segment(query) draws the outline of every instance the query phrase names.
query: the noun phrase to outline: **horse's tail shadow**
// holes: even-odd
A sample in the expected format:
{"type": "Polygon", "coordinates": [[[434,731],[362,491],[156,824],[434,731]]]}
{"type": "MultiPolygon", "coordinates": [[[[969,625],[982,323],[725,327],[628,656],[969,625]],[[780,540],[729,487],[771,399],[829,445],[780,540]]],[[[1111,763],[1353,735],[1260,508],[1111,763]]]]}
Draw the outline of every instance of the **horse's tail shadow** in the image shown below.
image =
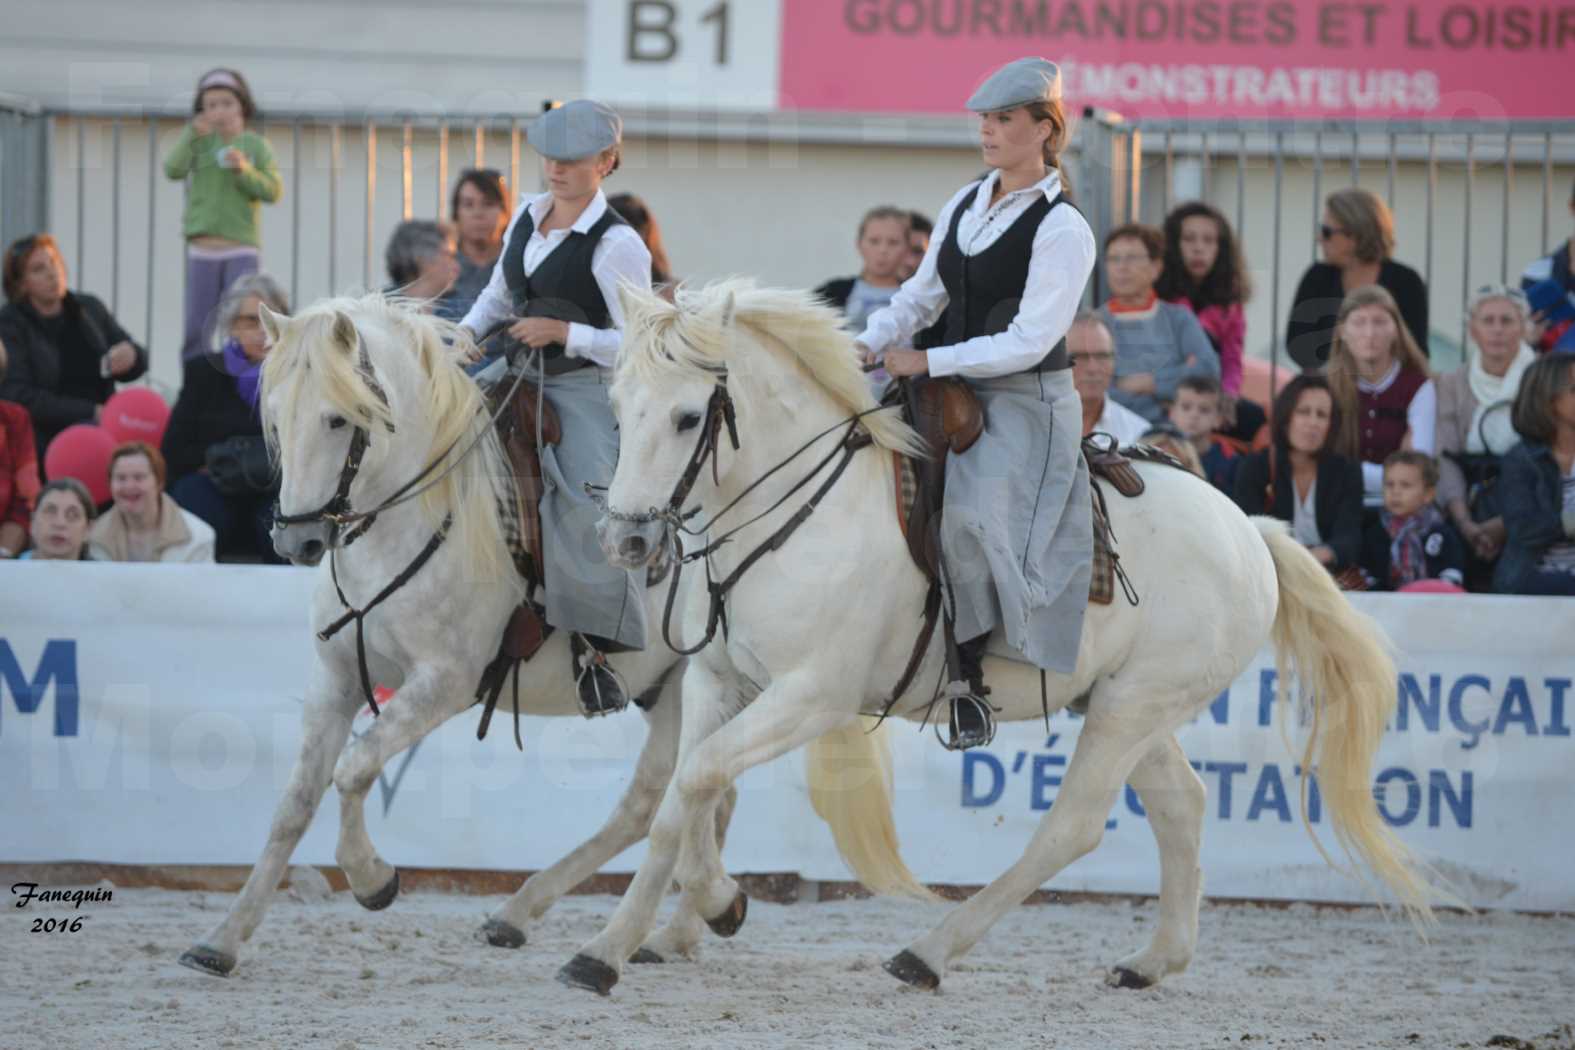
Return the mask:
{"type": "Polygon", "coordinates": [[[1339,869],[1320,841],[1309,817],[1309,773],[1316,774],[1318,788],[1335,834],[1348,857],[1366,867],[1394,893],[1405,912],[1421,930],[1435,921],[1431,905],[1435,901],[1464,906],[1457,897],[1429,883],[1425,866],[1383,821],[1374,794],[1373,763],[1388,721],[1397,704],[1397,674],[1382,627],[1352,606],[1323,566],[1291,535],[1282,521],[1259,517],[1253,519],[1271,554],[1278,582],[1279,603],[1272,631],[1278,668],[1280,701],[1286,701],[1293,673],[1301,696],[1311,698],[1312,717],[1302,761],[1302,819],[1324,859],[1339,869]]]}
{"type": "Polygon", "coordinates": [[[805,753],[811,802],[817,814],[829,825],[841,856],[863,885],[874,893],[906,896],[929,901],[939,899],[914,876],[901,857],[892,810],[892,760],[885,722],[870,730],[863,718],[810,742],[805,753]]]}

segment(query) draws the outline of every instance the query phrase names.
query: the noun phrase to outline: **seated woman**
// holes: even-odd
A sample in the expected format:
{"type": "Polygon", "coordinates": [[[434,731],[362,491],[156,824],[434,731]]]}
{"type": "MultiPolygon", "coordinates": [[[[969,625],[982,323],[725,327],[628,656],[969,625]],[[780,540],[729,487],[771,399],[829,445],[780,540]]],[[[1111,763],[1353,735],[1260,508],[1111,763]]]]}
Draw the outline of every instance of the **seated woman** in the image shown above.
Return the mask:
{"type": "Polygon", "coordinates": [[[143,442],[127,442],[114,448],[108,467],[113,507],[91,527],[89,551],[95,560],[123,562],[213,562],[215,552],[215,535],[212,528],[192,513],[182,510],[165,491],[166,467],[161,453],[143,442]]]}
{"type": "MultiPolygon", "coordinates": [[[[31,420],[24,407],[7,401],[0,401],[0,560],[17,557],[26,545],[29,520],[39,488],[39,469],[31,420]]],[[[7,358],[5,346],[0,342],[0,381],[4,380],[7,358]]]]}
{"type": "Polygon", "coordinates": [[[277,479],[269,463],[257,403],[261,364],[269,349],[259,316],[263,305],[280,314],[289,312],[285,293],[270,276],[248,273],[235,281],[220,301],[215,329],[224,339],[221,350],[186,362],[181,390],[164,434],[161,448],[171,480],[170,493],[175,502],[210,525],[216,533],[219,550],[279,564],[269,537],[277,479]]]}
{"type": "Polygon", "coordinates": [[[384,290],[385,295],[402,297],[417,301],[422,308],[446,320],[458,320],[463,314],[459,301],[449,293],[460,274],[455,231],[446,223],[428,220],[408,220],[399,224],[390,236],[384,257],[390,284],[384,290]]]}
{"type": "Polygon", "coordinates": [[[1487,285],[1475,292],[1467,309],[1471,344],[1466,361],[1455,371],[1438,377],[1436,441],[1439,457],[1438,501],[1474,555],[1472,576],[1489,575],[1506,537],[1493,480],[1499,472],[1501,457],[1520,440],[1512,425],[1512,407],[1523,376],[1537,356],[1525,341],[1530,307],[1521,291],[1502,285],[1487,285]]]}
{"type": "Polygon", "coordinates": [[[147,372],[147,352],[133,341],[100,300],[88,294],[68,291],[66,269],[55,239],[45,233],[21,238],[9,247],[3,259],[3,285],[7,303],[0,311],[0,338],[9,350],[9,371],[0,385],[0,398],[21,404],[32,417],[37,452],[42,455],[55,434],[73,424],[98,422],[103,404],[114,393],[116,383],[133,381],[147,372]]]}
{"type": "Polygon", "coordinates": [[[508,189],[502,176],[497,170],[472,168],[460,173],[452,195],[450,219],[457,233],[457,250],[455,254],[459,273],[450,291],[452,310],[456,316],[463,316],[489,282],[493,267],[501,252],[503,234],[511,216],[508,189]]]}
{"type": "Polygon", "coordinates": [[[20,559],[84,561],[92,560],[87,553],[88,532],[97,512],[91,495],[81,481],[69,477],[51,481],[41,489],[30,523],[32,548],[20,555],[20,559]]]}
{"type": "Polygon", "coordinates": [[[1427,362],[1404,323],[1393,298],[1380,286],[1368,286],[1351,293],[1340,307],[1326,376],[1343,420],[1334,433],[1334,450],[1360,463],[1366,504],[1375,508],[1382,502],[1383,464],[1391,453],[1404,448],[1435,455],[1436,389],[1429,375],[1427,362]]]}
{"type": "Polygon", "coordinates": [[[1542,357],[1526,371],[1514,406],[1513,425],[1523,441],[1504,455],[1499,483],[1501,507],[1506,530],[1505,546],[1495,572],[1495,589],[1501,593],[1575,596],[1575,354],[1557,353],[1542,357]]]}
{"type": "Polygon", "coordinates": [[[1386,290],[1398,306],[1397,312],[1425,360],[1427,355],[1429,316],[1427,287],[1419,273],[1391,258],[1396,244],[1393,215],[1381,199],[1368,190],[1352,187],[1332,193],[1328,196],[1320,230],[1320,243],[1325,262],[1314,263],[1303,276],[1296,291],[1287,324],[1286,347],[1290,357],[1305,369],[1321,368],[1330,361],[1336,319],[1346,298],[1356,290],[1374,284],[1386,290]]]}
{"type": "MultiPolygon", "coordinates": [[[[917,272],[896,292],[889,305],[873,314],[857,341],[867,360],[881,359],[891,376],[953,376],[966,383],[981,401],[989,425],[967,455],[948,457],[941,540],[952,585],[947,625],[960,650],[959,687],[952,693],[948,747],[959,749],[988,742],[994,728],[981,666],[985,644],[998,625],[1008,646],[1023,662],[1065,674],[1076,666],[1087,599],[1087,570],[1093,553],[1088,473],[1079,449],[1083,415],[1065,341],[1096,256],[1093,232],[1077,209],[1068,205],[1059,163],[1068,136],[1058,67],[1043,58],[1023,58],[996,70],[966,103],[979,117],[979,140],[987,174],[957,190],[939,213],[934,237],[917,272]],[[946,313],[946,333],[925,350],[906,349],[916,335],[946,313]]],[[[1193,327],[1197,323],[1186,309],[1174,306],[1193,327]]],[[[1204,336],[1196,330],[1203,351],[1213,356],[1204,336]]]]}
{"type": "Polygon", "coordinates": [[[1278,395],[1273,406],[1273,439],[1270,447],[1242,458],[1236,470],[1234,500],[1248,514],[1266,514],[1291,523],[1294,537],[1336,576],[1356,568],[1362,552],[1362,481],[1360,467],[1353,461],[1332,451],[1334,435],[1340,431],[1342,411],[1323,376],[1303,375],[1290,382],[1278,395]]]}

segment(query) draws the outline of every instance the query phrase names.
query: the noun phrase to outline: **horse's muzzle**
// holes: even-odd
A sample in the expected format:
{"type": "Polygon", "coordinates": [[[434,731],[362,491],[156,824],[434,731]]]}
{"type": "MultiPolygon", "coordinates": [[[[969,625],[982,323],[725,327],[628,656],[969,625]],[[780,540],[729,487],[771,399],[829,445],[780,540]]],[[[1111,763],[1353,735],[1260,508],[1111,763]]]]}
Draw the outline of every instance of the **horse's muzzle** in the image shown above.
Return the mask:
{"type": "Polygon", "coordinates": [[[275,524],[271,531],[271,540],[276,553],[296,565],[313,566],[319,564],[332,542],[332,527],[323,521],[288,525],[275,524]]]}
{"type": "Polygon", "coordinates": [[[665,525],[660,521],[638,522],[614,519],[604,516],[597,522],[596,531],[601,547],[610,564],[622,569],[633,570],[645,567],[660,549],[665,525]]]}

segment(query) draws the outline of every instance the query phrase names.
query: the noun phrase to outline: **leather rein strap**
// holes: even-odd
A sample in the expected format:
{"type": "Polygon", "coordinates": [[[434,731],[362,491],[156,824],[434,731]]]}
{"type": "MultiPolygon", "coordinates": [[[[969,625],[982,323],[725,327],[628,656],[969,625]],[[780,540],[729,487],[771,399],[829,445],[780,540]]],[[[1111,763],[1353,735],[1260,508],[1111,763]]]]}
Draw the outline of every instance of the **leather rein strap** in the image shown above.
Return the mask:
{"type": "MultiPolygon", "coordinates": [[[[875,443],[861,422],[864,417],[891,407],[885,404],[860,412],[816,434],[786,458],[756,479],[698,530],[686,524],[700,509],[682,509],[708,459],[711,463],[714,483],[719,482],[718,452],[722,427],[726,427],[733,451],[740,449],[734,404],[727,389],[727,372],[719,371],[696,447],[665,507],[641,513],[620,512],[607,507],[600,487],[587,485],[587,490],[611,519],[640,524],[664,521],[673,569],[663,613],[663,640],[670,650],[683,657],[697,654],[713,641],[719,628],[726,639],[728,629],[725,604],[728,594],[760,559],[784,546],[794,533],[809,519],[846,470],[854,455],[875,443]],[[808,451],[817,441],[844,426],[843,438],[811,469],[770,506],[698,550],[686,553],[681,550],[677,534],[702,536],[764,482],[808,451]],[[777,510],[830,466],[831,471],[805,503],[719,582],[712,577],[710,555],[732,540],[737,533],[777,510]],[[701,641],[685,648],[673,640],[671,622],[684,564],[699,560],[705,561],[708,596],[707,626],[701,641]]],[[[912,682],[927,651],[940,611],[939,590],[934,588],[926,600],[923,625],[907,665],[892,694],[888,707],[904,694],[912,682]]]]}

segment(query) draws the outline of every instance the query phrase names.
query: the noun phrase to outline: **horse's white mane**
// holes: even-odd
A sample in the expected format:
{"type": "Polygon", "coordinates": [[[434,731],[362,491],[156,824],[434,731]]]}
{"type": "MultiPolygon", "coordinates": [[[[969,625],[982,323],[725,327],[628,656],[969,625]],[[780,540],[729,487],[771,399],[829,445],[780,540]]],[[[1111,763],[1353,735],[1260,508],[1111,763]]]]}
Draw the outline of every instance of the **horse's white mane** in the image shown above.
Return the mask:
{"type": "MultiPolygon", "coordinates": [[[[617,368],[620,376],[654,375],[675,370],[712,372],[729,366],[734,340],[728,336],[731,324],[748,327],[768,346],[779,344],[851,416],[877,407],[850,335],[842,328],[843,316],[806,291],[757,287],[751,278],[728,278],[695,288],[682,285],[672,303],[649,291],[625,286],[622,298],[625,316],[623,345],[617,368]]],[[[917,436],[892,410],[865,415],[863,422],[878,445],[894,450],[918,451],[922,446],[917,436]]]]}
{"type": "MultiPolygon", "coordinates": [[[[389,385],[420,390],[425,403],[406,410],[420,413],[435,431],[422,462],[392,465],[395,471],[412,477],[432,459],[452,447],[456,455],[470,444],[475,428],[484,421],[481,391],[462,369],[451,343],[464,341],[455,325],[423,312],[414,301],[374,293],[360,297],[339,297],[320,301],[287,321],[263,364],[261,394],[265,408],[279,421],[292,421],[300,396],[310,383],[340,414],[370,428],[376,447],[378,431],[395,422],[392,407],[374,393],[359,365],[360,348],[365,344],[375,369],[389,379],[389,385]],[[400,369],[416,370],[414,377],[401,376],[400,369]]],[[[491,574],[513,573],[498,516],[498,499],[492,475],[505,469],[494,434],[487,433],[466,463],[421,495],[421,501],[435,527],[448,512],[455,515],[451,531],[472,560],[471,570],[491,574]]],[[[275,428],[267,427],[268,439],[277,454],[275,428]]]]}

